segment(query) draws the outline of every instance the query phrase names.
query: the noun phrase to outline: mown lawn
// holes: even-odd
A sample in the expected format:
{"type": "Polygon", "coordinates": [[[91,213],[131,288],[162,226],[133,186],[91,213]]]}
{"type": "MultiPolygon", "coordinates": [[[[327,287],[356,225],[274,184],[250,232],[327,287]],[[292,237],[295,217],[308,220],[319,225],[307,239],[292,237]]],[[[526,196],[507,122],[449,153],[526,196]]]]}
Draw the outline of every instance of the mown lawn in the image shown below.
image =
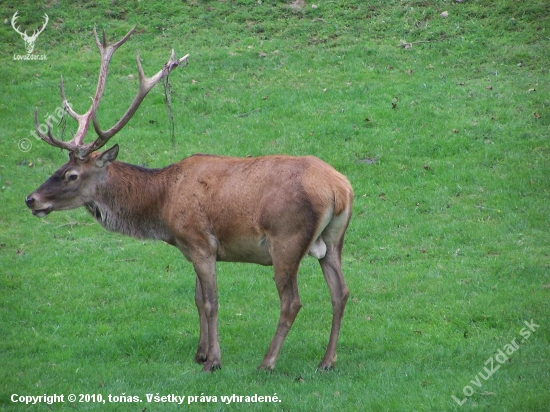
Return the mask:
{"type": "MultiPolygon", "coordinates": [[[[550,160],[550,5],[543,1],[274,1],[266,0],[82,2],[46,1],[23,3],[7,0],[2,8],[6,24],[1,26],[0,199],[4,207],[0,222],[0,410],[174,410],[194,407],[218,410],[306,410],[428,411],[443,410],[546,411],[550,408],[550,160]],[[85,112],[95,89],[99,61],[92,34],[93,24],[105,29],[111,43],[137,23],[137,31],[114,56],[99,113],[100,124],[107,128],[123,114],[136,92],[135,50],[139,48],[146,75],[158,71],[174,48],[177,57],[190,53],[189,66],[176,69],[170,77],[174,134],[173,138],[162,86],[152,90],[133,119],[111,142],[121,144],[120,161],[160,168],[197,152],[237,156],[257,156],[277,153],[318,156],[349,177],[357,196],[344,252],[344,270],[351,293],[341,333],[337,368],[325,374],[316,370],[328,340],[331,317],[330,298],[318,264],[310,256],[303,261],[299,276],[302,307],[272,374],[256,370],[276,329],[279,305],[270,267],[225,263],[218,266],[222,371],[205,375],[193,361],[198,339],[198,322],[194,301],[194,271],[174,247],[106,232],[82,210],[54,213],[41,220],[32,216],[23,199],[66,161],[67,155],[32,137],[34,108],[39,107],[41,122],[61,105],[57,84],[63,74],[67,96],[77,111],[85,112]],[[30,34],[48,13],[49,24],[36,40],[34,55],[46,55],[47,60],[29,61],[13,59],[25,53],[24,42],[9,23],[17,9],[21,27],[30,34]],[[65,395],[65,403],[28,406],[11,401],[13,396],[65,395]],[[68,394],[101,395],[104,403],[67,401],[68,394]],[[148,396],[186,396],[182,405],[148,396]],[[242,402],[223,403],[221,396],[242,395],[242,402]],[[255,393],[278,402],[253,402],[255,393]]],[[[63,137],[68,140],[77,127],[69,118],[63,137]]]]}

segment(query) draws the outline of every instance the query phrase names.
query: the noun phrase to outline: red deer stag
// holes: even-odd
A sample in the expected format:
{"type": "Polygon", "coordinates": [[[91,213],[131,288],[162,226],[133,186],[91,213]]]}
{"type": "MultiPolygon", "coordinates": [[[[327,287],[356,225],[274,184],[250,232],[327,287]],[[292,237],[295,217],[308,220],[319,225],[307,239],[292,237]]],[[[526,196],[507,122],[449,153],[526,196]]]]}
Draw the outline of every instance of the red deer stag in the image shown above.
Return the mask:
{"type": "Polygon", "coordinates": [[[138,55],[139,89],[127,112],[110,130],[101,131],[96,116],[107,75],[107,67],[114,51],[129,38],[134,29],[114,45],[107,45],[104,34],[101,43],[94,28],[95,39],[101,54],[101,65],[97,89],[90,109],[84,115],[76,114],[66,100],[62,79],[60,89],[64,108],[79,124],[73,139],[67,142],[56,139],[48,126],[47,134],[40,130],[37,112],[35,118],[37,132],[46,143],[70,151],[69,161],[25,199],[34,216],[43,217],[52,211],[73,209],[83,206],[106,229],[138,238],[159,239],[178,248],[196,271],[195,301],[200,319],[200,336],[195,361],[203,365],[204,372],[221,368],[221,357],[218,336],[218,296],[216,274],[216,261],[246,262],[274,266],[274,278],[280,299],[280,318],[275,334],[260,367],[269,370],[274,368],[277,356],[301,306],[297,282],[297,273],[302,258],[308,253],[318,259],[330,291],[333,313],[331,332],[327,350],[318,368],[327,369],[335,365],[337,342],[345,307],[349,294],[341,269],[341,256],[345,234],[352,212],[353,192],[348,180],[332,167],[315,157],[269,156],[254,158],[237,158],[207,155],[194,155],[162,169],[147,169],[117,161],[118,144],[103,152],[96,152],[127,123],[151,88],[188,56],[175,61],[173,51],[171,58],[155,76],[146,79],[138,55]],[[93,143],[82,144],[91,119],[98,137],[93,143]]]}

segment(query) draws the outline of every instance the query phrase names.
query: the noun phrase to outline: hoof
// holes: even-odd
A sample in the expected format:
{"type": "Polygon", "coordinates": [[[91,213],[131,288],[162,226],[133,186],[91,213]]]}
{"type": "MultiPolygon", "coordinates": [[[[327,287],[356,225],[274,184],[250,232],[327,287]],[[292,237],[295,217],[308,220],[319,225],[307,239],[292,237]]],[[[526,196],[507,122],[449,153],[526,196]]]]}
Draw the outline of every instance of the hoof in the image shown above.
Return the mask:
{"type": "Polygon", "coordinates": [[[275,361],[271,359],[268,359],[264,358],[262,362],[258,367],[257,370],[273,371],[275,367],[275,361]]]}
{"type": "Polygon", "coordinates": [[[209,362],[205,362],[203,368],[203,372],[213,372],[219,370],[221,370],[222,367],[220,363],[209,362]]]}
{"type": "Polygon", "coordinates": [[[207,358],[205,354],[201,353],[197,353],[195,356],[195,362],[199,364],[204,364],[207,360],[207,358]]]}
{"type": "Polygon", "coordinates": [[[326,372],[333,369],[335,367],[336,361],[337,360],[333,360],[328,362],[324,360],[318,365],[318,370],[325,372],[326,372]]]}
{"type": "Polygon", "coordinates": [[[333,369],[336,364],[337,359],[337,355],[335,354],[331,357],[325,356],[321,362],[318,366],[319,371],[328,371],[332,369],[333,369]]]}
{"type": "Polygon", "coordinates": [[[329,364],[327,365],[323,363],[322,363],[318,365],[318,370],[322,372],[327,372],[333,369],[334,365],[329,364]]]}

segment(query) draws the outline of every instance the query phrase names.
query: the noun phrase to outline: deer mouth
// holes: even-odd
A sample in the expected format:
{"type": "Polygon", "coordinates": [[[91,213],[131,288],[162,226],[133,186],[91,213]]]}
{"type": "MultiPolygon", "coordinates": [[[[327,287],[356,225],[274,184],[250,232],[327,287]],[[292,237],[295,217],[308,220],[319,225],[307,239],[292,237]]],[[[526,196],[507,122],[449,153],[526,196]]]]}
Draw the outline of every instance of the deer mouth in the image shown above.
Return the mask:
{"type": "Polygon", "coordinates": [[[32,213],[33,215],[41,218],[44,217],[51,212],[51,207],[48,207],[48,208],[37,210],[32,210],[32,213]]]}

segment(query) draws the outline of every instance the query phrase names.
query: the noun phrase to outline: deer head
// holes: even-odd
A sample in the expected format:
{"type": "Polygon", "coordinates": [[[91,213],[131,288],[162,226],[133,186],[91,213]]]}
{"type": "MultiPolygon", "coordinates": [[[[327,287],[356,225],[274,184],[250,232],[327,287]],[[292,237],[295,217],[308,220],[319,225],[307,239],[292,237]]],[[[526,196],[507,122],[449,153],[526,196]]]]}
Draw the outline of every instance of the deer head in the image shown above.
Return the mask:
{"type": "Polygon", "coordinates": [[[63,108],[79,125],[71,141],[62,141],[53,136],[49,122],[47,122],[47,132],[43,133],[40,128],[38,117],[38,108],[35,112],[35,123],[38,136],[47,143],[55,147],[68,150],[70,154],[69,161],[56,172],[34,192],[26,198],[26,205],[32,209],[34,215],[42,217],[54,210],[64,210],[71,209],[85,205],[90,194],[96,185],[105,178],[107,172],[106,167],[115,160],[118,153],[118,144],[103,153],[93,153],[106,144],[111,137],[121,130],[134,114],[143,100],[152,87],[179,65],[188,59],[188,55],[176,60],[173,49],[169,60],[158,73],[151,77],[146,77],[141,66],[139,51],[136,58],[139,77],[139,85],[137,93],[129,108],[119,121],[109,129],[104,131],[100,128],[96,115],[106,82],[108,67],[110,61],[114,53],[134,32],[136,25],[119,41],[111,45],[107,44],[104,30],[102,41],[99,40],[95,26],[93,31],[96,43],[100,53],[101,60],[98,83],[91,106],[85,114],[79,114],[74,111],[66,98],[62,76],[60,84],[60,90],[63,108]],[[84,140],[91,121],[98,136],[92,143],[85,144],[84,140]]]}
{"type": "Polygon", "coordinates": [[[14,30],[19,34],[20,34],[25,43],[25,46],[28,54],[32,54],[34,48],[34,44],[36,40],[39,35],[46,27],[49,20],[48,15],[44,13],[45,20],[43,25],[38,29],[33,31],[33,34],[30,36],[27,35],[26,31],[22,32],[20,30],[15,24],[15,22],[18,17],[18,10],[13,15],[11,23],[14,30]]]}
{"type": "Polygon", "coordinates": [[[52,211],[71,210],[89,204],[95,196],[98,185],[107,180],[107,166],[117,158],[119,146],[115,144],[112,148],[101,153],[94,153],[84,161],[78,158],[74,153],[70,153],[68,162],[51,176],[32,194],[26,198],[26,204],[31,209],[34,216],[43,217],[52,211]]]}

